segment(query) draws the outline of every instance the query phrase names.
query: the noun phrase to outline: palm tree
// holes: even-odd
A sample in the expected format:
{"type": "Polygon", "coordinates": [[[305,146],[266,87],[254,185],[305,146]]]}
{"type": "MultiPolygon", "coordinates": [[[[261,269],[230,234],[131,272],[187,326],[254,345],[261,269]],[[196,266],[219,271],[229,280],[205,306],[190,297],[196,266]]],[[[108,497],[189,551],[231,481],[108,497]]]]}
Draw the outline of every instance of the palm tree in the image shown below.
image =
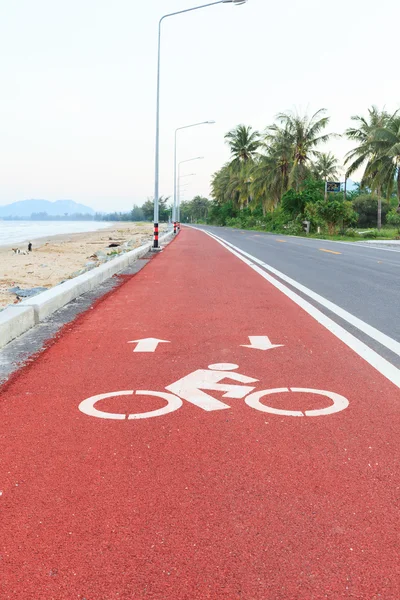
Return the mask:
{"type": "Polygon", "coordinates": [[[372,146],[376,157],[370,168],[372,169],[376,164],[378,180],[384,181],[388,198],[391,194],[396,180],[397,186],[398,205],[397,210],[400,214],[400,118],[399,111],[396,111],[382,126],[378,126],[375,131],[372,146]]]}
{"type": "Polygon", "coordinates": [[[382,202],[381,193],[384,180],[382,176],[383,172],[383,164],[378,155],[378,149],[374,143],[376,133],[378,129],[384,128],[390,116],[385,110],[380,111],[374,104],[368,111],[368,118],[357,115],[351,117],[357,126],[346,129],[345,135],[351,140],[356,142],[357,146],[346,155],[345,164],[349,164],[346,173],[346,178],[348,177],[360,168],[364,166],[364,172],[361,181],[361,187],[369,186],[374,191],[376,191],[378,198],[378,210],[377,227],[381,230],[381,220],[382,202]]]}
{"type": "Polygon", "coordinates": [[[230,182],[231,176],[231,169],[229,164],[227,163],[218,171],[213,175],[211,182],[211,194],[214,199],[220,204],[222,204],[228,200],[228,190],[230,182]]]}
{"type": "MultiPolygon", "coordinates": [[[[354,149],[347,153],[345,160],[345,165],[349,164],[346,173],[347,177],[351,176],[355,171],[376,158],[372,143],[374,138],[375,132],[378,127],[384,127],[390,115],[384,110],[380,111],[376,106],[372,106],[368,111],[368,118],[357,115],[352,116],[351,120],[355,122],[357,126],[349,128],[344,132],[349,140],[354,141],[358,144],[354,149]]],[[[363,187],[363,180],[361,184],[363,187]]]]}
{"type": "Polygon", "coordinates": [[[276,127],[273,133],[268,127],[265,138],[266,142],[265,146],[266,150],[266,164],[268,171],[268,183],[270,188],[270,192],[275,201],[275,207],[279,202],[283,194],[288,190],[290,174],[293,166],[293,146],[290,131],[286,128],[282,128],[276,127]]]}
{"type": "Polygon", "coordinates": [[[329,117],[323,116],[327,110],[321,108],[309,118],[307,115],[301,116],[297,114],[289,113],[282,113],[278,114],[277,119],[283,128],[276,124],[268,128],[269,135],[281,135],[282,131],[287,132],[288,138],[292,147],[292,164],[289,176],[289,186],[298,190],[311,171],[311,160],[320,156],[317,148],[320,144],[328,141],[332,134],[321,134],[329,122],[329,117]]]}
{"type": "Polygon", "coordinates": [[[273,166],[272,165],[269,156],[260,156],[255,162],[250,171],[251,181],[250,190],[253,200],[253,202],[261,204],[264,216],[267,211],[275,207],[277,203],[274,193],[271,174],[273,166]]]}
{"type": "Polygon", "coordinates": [[[240,125],[230,131],[225,135],[225,139],[231,150],[232,160],[230,164],[232,168],[239,168],[241,164],[250,161],[254,161],[261,143],[260,135],[258,131],[253,131],[251,126],[240,125]]]}
{"type": "MultiPolygon", "coordinates": [[[[326,153],[320,153],[320,154],[317,160],[314,164],[314,173],[316,177],[324,180],[326,184],[329,179],[337,178],[339,175],[339,164],[337,158],[330,152],[326,153]]],[[[325,201],[327,198],[327,187],[325,184],[325,201]]]]}
{"type": "Polygon", "coordinates": [[[267,136],[268,143],[264,145],[266,153],[262,155],[255,161],[250,173],[252,177],[252,193],[256,200],[260,200],[263,208],[264,216],[266,211],[276,207],[284,194],[288,188],[289,175],[292,163],[292,149],[285,131],[279,131],[276,136],[267,136]]]}
{"type": "Polygon", "coordinates": [[[230,180],[227,191],[228,193],[228,197],[234,201],[242,210],[245,205],[247,207],[251,199],[251,187],[252,180],[248,163],[244,163],[238,168],[231,168],[231,173],[230,180]]]}

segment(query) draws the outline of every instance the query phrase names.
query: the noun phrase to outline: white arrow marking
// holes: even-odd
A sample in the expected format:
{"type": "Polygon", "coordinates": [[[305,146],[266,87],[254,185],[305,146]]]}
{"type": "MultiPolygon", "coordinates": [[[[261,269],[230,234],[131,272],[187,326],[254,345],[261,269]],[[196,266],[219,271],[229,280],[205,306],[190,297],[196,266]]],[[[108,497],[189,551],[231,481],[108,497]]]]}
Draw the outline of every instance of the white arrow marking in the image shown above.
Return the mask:
{"type": "Polygon", "coordinates": [[[159,343],[169,343],[171,342],[155,338],[146,338],[144,339],[131,341],[127,343],[136,343],[137,345],[133,351],[134,352],[155,352],[159,343]]]}
{"type": "Polygon", "coordinates": [[[272,344],[268,336],[249,336],[250,344],[248,345],[240,345],[244,347],[252,348],[262,350],[267,350],[279,347],[284,347],[280,344],[272,344]]]}

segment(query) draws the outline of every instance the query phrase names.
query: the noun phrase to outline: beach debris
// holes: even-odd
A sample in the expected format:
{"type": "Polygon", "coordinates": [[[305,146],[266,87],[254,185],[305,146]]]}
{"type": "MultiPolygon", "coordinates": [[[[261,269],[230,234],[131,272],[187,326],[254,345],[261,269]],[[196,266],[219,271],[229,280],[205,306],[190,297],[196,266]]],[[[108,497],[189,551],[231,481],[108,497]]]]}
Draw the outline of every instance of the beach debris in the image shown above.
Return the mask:
{"type": "Polygon", "coordinates": [[[7,290],[11,293],[15,293],[17,297],[17,301],[22,299],[20,298],[28,298],[36,295],[42,292],[47,290],[47,288],[43,287],[36,287],[23,289],[18,286],[14,287],[7,290]]]}
{"type": "Polygon", "coordinates": [[[15,254],[27,255],[28,253],[27,251],[23,250],[22,250],[19,248],[12,248],[12,250],[14,253],[15,254]]]}
{"type": "Polygon", "coordinates": [[[41,264],[40,267],[41,267],[45,268],[49,266],[46,264],[41,264]]]}
{"type": "Polygon", "coordinates": [[[110,248],[118,247],[122,244],[115,242],[110,243],[108,246],[110,248]]]}
{"type": "Polygon", "coordinates": [[[94,261],[90,261],[85,264],[86,271],[94,268],[98,265],[98,262],[94,261]]]}
{"type": "Polygon", "coordinates": [[[107,256],[107,255],[103,250],[99,250],[89,257],[99,260],[106,260],[107,256]]]}
{"type": "Polygon", "coordinates": [[[80,275],[84,274],[84,273],[88,270],[84,268],[82,269],[81,269],[72,273],[72,274],[68,276],[68,279],[72,279],[80,275]]]}

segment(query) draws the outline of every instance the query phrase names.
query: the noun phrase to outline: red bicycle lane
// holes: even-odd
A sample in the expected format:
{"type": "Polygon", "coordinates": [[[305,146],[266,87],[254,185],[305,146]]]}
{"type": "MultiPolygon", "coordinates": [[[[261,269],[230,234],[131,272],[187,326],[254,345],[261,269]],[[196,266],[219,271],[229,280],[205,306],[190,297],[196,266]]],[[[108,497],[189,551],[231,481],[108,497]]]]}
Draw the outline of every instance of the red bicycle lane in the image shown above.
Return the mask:
{"type": "MultiPolygon", "coordinates": [[[[0,395],[1,449],[1,598],[114,600],[118,598],[197,599],[277,599],[398,598],[400,590],[398,559],[398,472],[399,390],[282,294],[218,244],[200,232],[183,230],[177,240],[140,272],[65,329],[56,342],[5,386],[0,395]],[[103,419],[79,411],[80,402],[98,394],[142,390],[167,392],[166,388],[196,371],[216,372],[208,366],[224,364],[231,373],[257,380],[243,384],[258,390],[305,388],[331,391],[348,399],[348,407],[334,414],[298,417],[258,411],[241,398],[223,397],[224,391],[204,391],[231,408],[207,411],[187,400],[171,414],[144,419],[103,419]],[[163,339],[154,352],[133,352],[137,346],[128,342],[148,338],[163,339]],[[247,347],[250,336],[268,337],[278,347],[265,350],[247,347]]],[[[95,404],[96,409],[110,413],[136,414],[161,408],[166,401],[150,395],[109,396],[95,404]]],[[[333,401],[313,394],[283,392],[261,398],[262,404],[278,409],[304,411],[329,407],[333,401]]],[[[225,376],[218,384],[244,385],[225,376]]]]}

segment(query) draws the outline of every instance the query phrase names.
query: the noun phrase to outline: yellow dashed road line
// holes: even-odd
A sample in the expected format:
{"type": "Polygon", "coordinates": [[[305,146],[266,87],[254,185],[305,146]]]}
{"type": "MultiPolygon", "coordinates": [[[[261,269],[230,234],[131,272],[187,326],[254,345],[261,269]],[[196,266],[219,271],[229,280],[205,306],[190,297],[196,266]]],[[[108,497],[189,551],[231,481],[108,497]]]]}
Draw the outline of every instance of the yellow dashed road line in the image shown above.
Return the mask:
{"type": "Polygon", "coordinates": [[[323,252],[329,253],[337,255],[343,254],[340,252],[338,252],[326,249],[320,248],[319,250],[323,252]]]}

